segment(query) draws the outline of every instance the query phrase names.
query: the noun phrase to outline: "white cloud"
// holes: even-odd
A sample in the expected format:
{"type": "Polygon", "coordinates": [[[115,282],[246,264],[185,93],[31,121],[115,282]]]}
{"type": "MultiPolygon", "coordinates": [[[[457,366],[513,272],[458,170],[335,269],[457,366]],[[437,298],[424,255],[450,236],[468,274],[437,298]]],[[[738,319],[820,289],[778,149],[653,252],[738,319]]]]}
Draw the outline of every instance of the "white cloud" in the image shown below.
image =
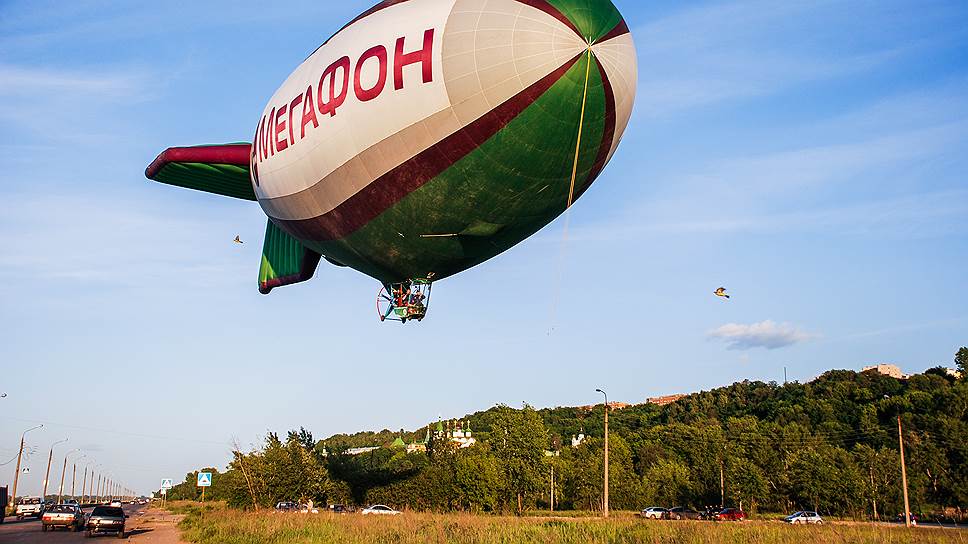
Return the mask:
{"type": "Polygon", "coordinates": [[[790,346],[814,338],[816,335],[805,332],[798,327],[788,323],[777,323],[771,320],[766,320],[758,323],[748,324],[728,323],[708,332],[706,337],[725,341],[729,350],[746,350],[761,347],[772,350],[790,346]]]}

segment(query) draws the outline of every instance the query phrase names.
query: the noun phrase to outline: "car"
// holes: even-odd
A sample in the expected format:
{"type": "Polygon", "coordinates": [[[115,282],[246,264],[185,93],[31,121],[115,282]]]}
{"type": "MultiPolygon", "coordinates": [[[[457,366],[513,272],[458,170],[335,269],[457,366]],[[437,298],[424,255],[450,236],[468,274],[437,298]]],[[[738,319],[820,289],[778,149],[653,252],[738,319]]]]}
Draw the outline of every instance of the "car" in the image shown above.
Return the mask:
{"type": "Polygon", "coordinates": [[[403,513],[393,509],[385,505],[374,505],[362,510],[362,515],[399,515],[403,513]]]}
{"type": "Polygon", "coordinates": [[[275,512],[297,512],[301,510],[301,506],[295,502],[289,501],[283,501],[278,503],[275,507],[275,512]]]}
{"type": "Polygon", "coordinates": [[[118,500],[114,500],[110,501],[109,506],[114,507],[122,507],[123,505],[122,501],[118,500]]]}
{"type": "Polygon", "coordinates": [[[33,517],[40,518],[47,507],[47,503],[45,499],[38,497],[23,497],[18,501],[15,512],[16,517],[18,520],[22,520],[27,517],[33,517]]]}
{"type": "Polygon", "coordinates": [[[662,519],[663,515],[667,510],[666,508],[652,506],[644,509],[638,514],[645,519],[662,519]]]}
{"type": "Polygon", "coordinates": [[[65,499],[59,504],[68,505],[79,505],[79,502],[75,499],[65,499]]]}
{"type": "Polygon", "coordinates": [[[663,519],[672,520],[680,520],[684,519],[693,520],[697,520],[701,518],[701,513],[694,509],[680,506],[669,509],[663,513],[663,519]]]}
{"type": "Polygon", "coordinates": [[[784,521],[791,524],[823,524],[823,521],[821,517],[818,513],[811,511],[799,511],[784,518],[784,521]]]}
{"type": "Polygon", "coordinates": [[[743,510],[736,508],[724,508],[714,515],[712,519],[716,521],[742,521],[746,519],[747,515],[743,510]]]}
{"type": "Polygon", "coordinates": [[[128,516],[124,512],[121,508],[109,506],[96,506],[89,517],[86,524],[86,532],[85,536],[89,538],[100,534],[113,533],[119,538],[125,538],[125,521],[128,516]]]}
{"type": "Polygon", "coordinates": [[[65,503],[52,506],[44,512],[41,518],[42,523],[41,528],[43,532],[61,527],[77,532],[82,530],[85,525],[85,517],[83,512],[78,505],[65,503]]]}

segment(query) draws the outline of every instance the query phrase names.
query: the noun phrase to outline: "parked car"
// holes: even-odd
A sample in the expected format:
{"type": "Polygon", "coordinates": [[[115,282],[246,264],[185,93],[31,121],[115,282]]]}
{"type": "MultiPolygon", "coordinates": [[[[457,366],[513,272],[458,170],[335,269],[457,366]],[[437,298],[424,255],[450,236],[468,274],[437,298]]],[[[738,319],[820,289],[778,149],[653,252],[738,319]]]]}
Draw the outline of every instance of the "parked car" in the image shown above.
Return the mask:
{"type": "Polygon", "coordinates": [[[48,530],[53,530],[58,527],[63,527],[75,532],[80,531],[84,528],[85,522],[85,517],[83,511],[75,504],[59,504],[51,507],[43,513],[41,520],[42,522],[41,528],[44,533],[48,530]]]}
{"type": "Polygon", "coordinates": [[[351,512],[351,509],[345,505],[339,504],[329,506],[331,511],[336,514],[346,514],[351,512]]]}
{"type": "Polygon", "coordinates": [[[301,506],[295,502],[289,501],[278,502],[275,508],[275,512],[297,512],[301,510],[301,506]]]}
{"type": "Polygon", "coordinates": [[[123,506],[123,504],[121,500],[111,500],[109,504],[109,506],[113,507],[117,507],[119,508],[123,506]]]}
{"type": "Polygon", "coordinates": [[[47,505],[45,499],[38,497],[23,497],[18,502],[16,507],[15,514],[18,520],[21,520],[27,517],[35,517],[40,518],[45,510],[47,505]]]}
{"type": "Polygon", "coordinates": [[[713,516],[713,520],[718,521],[742,521],[747,518],[747,514],[743,511],[737,508],[724,508],[713,516]]]}
{"type": "Polygon", "coordinates": [[[397,511],[387,506],[383,505],[374,505],[362,510],[362,515],[399,515],[403,513],[398,511],[397,511]]]}
{"type": "Polygon", "coordinates": [[[697,520],[701,518],[701,514],[699,511],[689,508],[680,506],[669,509],[665,512],[662,519],[673,520],[683,520],[681,519],[697,520]]]}
{"type": "Polygon", "coordinates": [[[70,505],[79,505],[79,502],[75,499],[65,499],[59,504],[70,505]]]}
{"type": "Polygon", "coordinates": [[[799,511],[783,519],[784,521],[791,524],[821,524],[824,522],[818,513],[811,511],[799,511]]]}
{"type": "Polygon", "coordinates": [[[303,504],[299,506],[299,512],[304,514],[308,514],[310,513],[314,514],[318,514],[319,510],[315,506],[311,506],[308,504],[303,504]]]}
{"type": "Polygon", "coordinates": [[[86,532],[85,536],[89,538],[100,534],[113,533],[119,538],[124,538],[125,534],[125,521],[127,516],[121,508],[109,506],[96,506],[87,521],[86,526],[86,532]]]}
{"type": "Polygon", "coordinates": [[[645,519],[662,519],[664,513],[668,511],[666,508],[652,506],[644,509],[638,514],[645,519]]]}

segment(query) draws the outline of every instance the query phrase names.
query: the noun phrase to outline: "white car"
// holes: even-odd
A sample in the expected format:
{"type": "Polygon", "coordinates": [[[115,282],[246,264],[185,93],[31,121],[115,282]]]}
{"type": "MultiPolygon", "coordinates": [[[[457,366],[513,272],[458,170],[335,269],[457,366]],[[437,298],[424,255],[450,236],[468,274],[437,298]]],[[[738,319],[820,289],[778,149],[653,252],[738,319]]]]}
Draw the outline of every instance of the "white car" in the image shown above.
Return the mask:
{"type": "Polygon", "coordinates": [[[791,524],[823,524],[823,521],[821,517],[818,513],[810,511],[799,511],[783,519],[784,521],[791,524]]]}
{"type": "Polygon", "coordinates": [[[118,500],[112,500],[109,504],[109,506],[114,507],[122,507],[122,501],[118,500]]]}
{"type": "Polygon", "coordinates": [[[15,514],[17,519],[21,520],[27,517],[35,517],[40,518],[46,510],[47,503],[43,498],[37,497],[24,497],[19,500],[16,506],[15,514]]]}
{"type": "Polygon", "coordinates": [[[362,510],[362,515],[399,515],[403,513],[393,509],[387,506],[383,505],[374,505],[362,510]]]}
{"type": "Polygon", "coordinates": [[[640,516],[646,519],[662,519],[664,513],[668,511],[666,508],[652,506],[654,507],[648,507],[644,509],[640,512],[640,516]]]}

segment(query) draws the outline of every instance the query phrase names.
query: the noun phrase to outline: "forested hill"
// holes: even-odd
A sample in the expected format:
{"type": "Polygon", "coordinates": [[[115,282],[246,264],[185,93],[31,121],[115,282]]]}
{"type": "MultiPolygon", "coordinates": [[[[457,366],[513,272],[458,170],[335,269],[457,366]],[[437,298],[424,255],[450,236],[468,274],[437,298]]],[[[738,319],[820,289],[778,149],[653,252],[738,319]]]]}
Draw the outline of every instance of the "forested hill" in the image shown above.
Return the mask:
{"type": "MultiPolygon", "coordinates": [[[[858,373],[846,370],[832,370],[807,383],[778,384],[774,382],[745,381],[712,390],[691,394],[669,405],[639,404],[610,412],[610,433],[625,435],[647,432],[651,428],[676,424],[691,426],[725,425],[732,420],[753,417],[766,433],[803,432],[832,438],[835,443],[850,445],[857,442],[885,445],[896,442],[896,416],[899,412],[921,432],[940,440],[968,442],[968,431],[965,427],[965,393],[954,386],[955,379],[939,366],[903,381],[873,372],[858,373]]],[[[548,448],[569,444],[572,437],[583,431],[588,436],[603,436],[603,414],[601,404],[589,409],[574,407],[559,407],[536,410],[552,438],[548,448]]],[[[334,435],[320,442],[331,449],[387,445],[401,435],[406,442],[424,439],[426,428],[409,431],[384,431],[334,435]]],[[[500,411],[498,406],[487,410],[455,418],[470,424],[475,437],[486,440],[500,411]]]]}
{"type": "MultiPolygon", "coordinates": [[[[650,505],[735,505],[757,512],[788,512],[800,508],[864,519],[892,517],[902,509],[898,420],[902,423],[910,501],[915,512],[959,517],[968,505],[968,378],[956,379],[940,367],[901,380],[871,372],[831,371],[806,384],[747,382],[689,395],[667,406],[636,405],[610,411],[609,443],[610,507],[635,510],[650,505]]],[[[214,472],[210,496],[240,507],[269,506],[283,500],[312,500],[317,503],[385,504],[422,510],[510,511],[549,507],[552,473],[556,508],[594,510],[603,507],[603,406],[540,409],[500,406],[458,418],[466,432],[468,424],[477,443],[455,442],[432,421],[429,441],[422,443],[428,432],[427,427],[406,432],[382,431],[333,436],[317,442],[308,430],[291,431],[284,437],[269,432],[264,445],[247,452],[236,452],[226,472],[214,472]],[[587,438],[575,448],[570,439],[583,430],[587,438]],[[362,453],[345,451],[357,447],[378,447],[362,453]]],[[[169,493],[170,498],[198,498],[194,472],[169,493]]],[[[968,366],[968,348],[962,348],[956,360],[963,372],[968,366]]]]}

